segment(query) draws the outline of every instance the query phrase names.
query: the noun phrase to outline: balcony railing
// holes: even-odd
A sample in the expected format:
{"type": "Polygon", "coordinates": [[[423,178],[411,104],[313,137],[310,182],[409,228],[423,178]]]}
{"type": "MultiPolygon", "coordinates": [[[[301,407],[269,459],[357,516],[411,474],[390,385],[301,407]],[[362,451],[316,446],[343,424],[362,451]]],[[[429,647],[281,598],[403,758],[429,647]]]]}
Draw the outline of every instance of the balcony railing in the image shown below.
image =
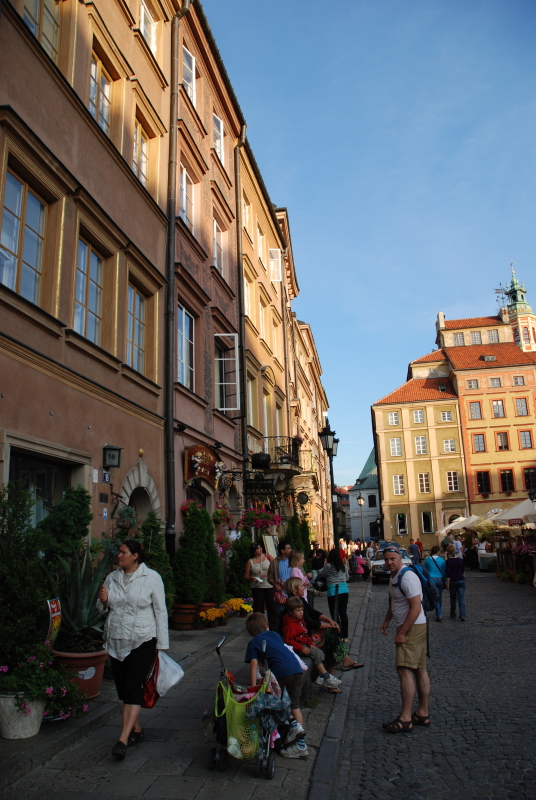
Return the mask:
{"type": "Polygon", "coordinates": [[[271,463],[280,465],[289,464],[297,467],[300,466],[299,460],[300,458],[300,449],[291,437],[278,436],[274,437],[264,437],[263,442],[263,452],[270,454],[271,463]]]}

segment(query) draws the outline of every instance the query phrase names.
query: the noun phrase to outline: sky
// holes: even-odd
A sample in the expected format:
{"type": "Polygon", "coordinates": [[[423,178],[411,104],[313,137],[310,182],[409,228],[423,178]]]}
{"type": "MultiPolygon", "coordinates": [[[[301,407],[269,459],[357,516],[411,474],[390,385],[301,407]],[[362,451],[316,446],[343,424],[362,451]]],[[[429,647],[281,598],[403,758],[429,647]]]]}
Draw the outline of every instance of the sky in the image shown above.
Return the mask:
{"type": "Polygon", "coordinates": [[[341,441],[334,463],[336,483],[354,484],[372,448],[370,405],[405,382],[408,363],[435,348],[435,319],[442,310],[448,319],[495,314],[497,309],[495,289],[510,279],[509,261],[528,288],[528,299],[536,310],[535,229],[536,195],[536,3],[532,0],[346,0],[329,3],[311,0],[204,0],[203,6],[247,122],[247,134],[273,203],[288,208],[300,295],[292,304],[299,318],[311,324],[323,371],[322,381],[330,403],[329,420],[341,441]]]}

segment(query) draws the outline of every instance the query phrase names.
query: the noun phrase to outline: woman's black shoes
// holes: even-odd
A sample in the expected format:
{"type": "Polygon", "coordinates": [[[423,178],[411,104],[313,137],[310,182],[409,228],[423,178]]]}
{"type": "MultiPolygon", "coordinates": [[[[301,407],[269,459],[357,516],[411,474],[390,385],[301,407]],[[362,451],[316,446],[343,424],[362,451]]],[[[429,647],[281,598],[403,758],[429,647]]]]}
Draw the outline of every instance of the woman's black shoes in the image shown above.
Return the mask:
{"type": "Polygon", "coordinates": [[[126,757],[127,747],[122,741],[117,741],[114,745],[112,749],[112,755],[118,760],[122,760],[126,757]]]}
{"type": "Polygon", "coordinates": [[[145,735],[143,731],[144,730],[136,731],[133,730],[129,735],[128,740],[128,747],[133,746],[145,741],[145,735]]]}

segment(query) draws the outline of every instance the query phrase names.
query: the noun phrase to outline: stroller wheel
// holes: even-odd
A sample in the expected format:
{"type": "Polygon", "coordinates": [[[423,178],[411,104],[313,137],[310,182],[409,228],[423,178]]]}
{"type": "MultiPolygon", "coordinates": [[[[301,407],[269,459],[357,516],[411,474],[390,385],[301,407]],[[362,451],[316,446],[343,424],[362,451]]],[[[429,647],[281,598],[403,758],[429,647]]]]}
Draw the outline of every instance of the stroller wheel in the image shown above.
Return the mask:
{"type": "Polygon", "coordinates": [[[219,753],[219,761],[218,765],[220,773],[226,770],[228,763],[228,752],[225,747],[221,747],[219,753]]]}
{"type": "Polygon", "coordinates": [[[208,769],[212,771],[215,767],[216,763],[216,748],[211,748],[208,759],[208,769]]]}
{"type": "Polygon", "coordinates": [[[275,772],[275,758],[273,754],[273,753],[268,757],[267,766],[267,778],[268,780],[272,780],[274,776],[275,772]]]}
{"type": "Polygon", "coordinates": [[[264,759],[263,758],[262,751],[260,750],[258,754],[255,766],[255,777],[258,778],[260,777],[262,772],[264,759]]]}

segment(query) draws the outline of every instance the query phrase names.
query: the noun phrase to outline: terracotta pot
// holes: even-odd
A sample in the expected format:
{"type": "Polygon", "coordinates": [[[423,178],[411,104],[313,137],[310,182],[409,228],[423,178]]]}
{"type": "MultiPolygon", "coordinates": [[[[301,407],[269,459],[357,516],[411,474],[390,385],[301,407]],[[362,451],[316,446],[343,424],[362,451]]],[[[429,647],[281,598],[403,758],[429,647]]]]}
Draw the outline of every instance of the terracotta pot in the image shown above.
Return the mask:
{"type": "Polygon", "coordinates": [[[60,664],[65,667],[74,674],[75,681],[79,687],[86,695],[90,699],[99,696],[104,670],[104,665],[108,655],[107,650],[100,650],[95,652],[83,653],[69,653],[52,650],[56,663],[60,664]]]}
{"type": "Polygon", "coordinates": [[[210,602],[204,602],[198,605],[198,613],[200,613],[204,611],[206,611],[210,608],[214,608],[216,607],[216,603],[210,602]]]}
{"type": "Polygon", "coordinates": [[[15,704],[15,695],[10,695],[0,694],[0,737],[7,739],[21,739],[33,737],[38,734],[43,718],[46,701],[42,700],[33,701],[27,700],[27,704],[31,711],[26,714],[18,709],[15,704]]]}
{"type": "Polygon", "coordinates": [[[198,615],[198,610],[196,605],[186,604],[178,604],[174,606],[170,619],[169,627],[173,630],[189,630],[193,629],[195,623],[198,615]]]}

